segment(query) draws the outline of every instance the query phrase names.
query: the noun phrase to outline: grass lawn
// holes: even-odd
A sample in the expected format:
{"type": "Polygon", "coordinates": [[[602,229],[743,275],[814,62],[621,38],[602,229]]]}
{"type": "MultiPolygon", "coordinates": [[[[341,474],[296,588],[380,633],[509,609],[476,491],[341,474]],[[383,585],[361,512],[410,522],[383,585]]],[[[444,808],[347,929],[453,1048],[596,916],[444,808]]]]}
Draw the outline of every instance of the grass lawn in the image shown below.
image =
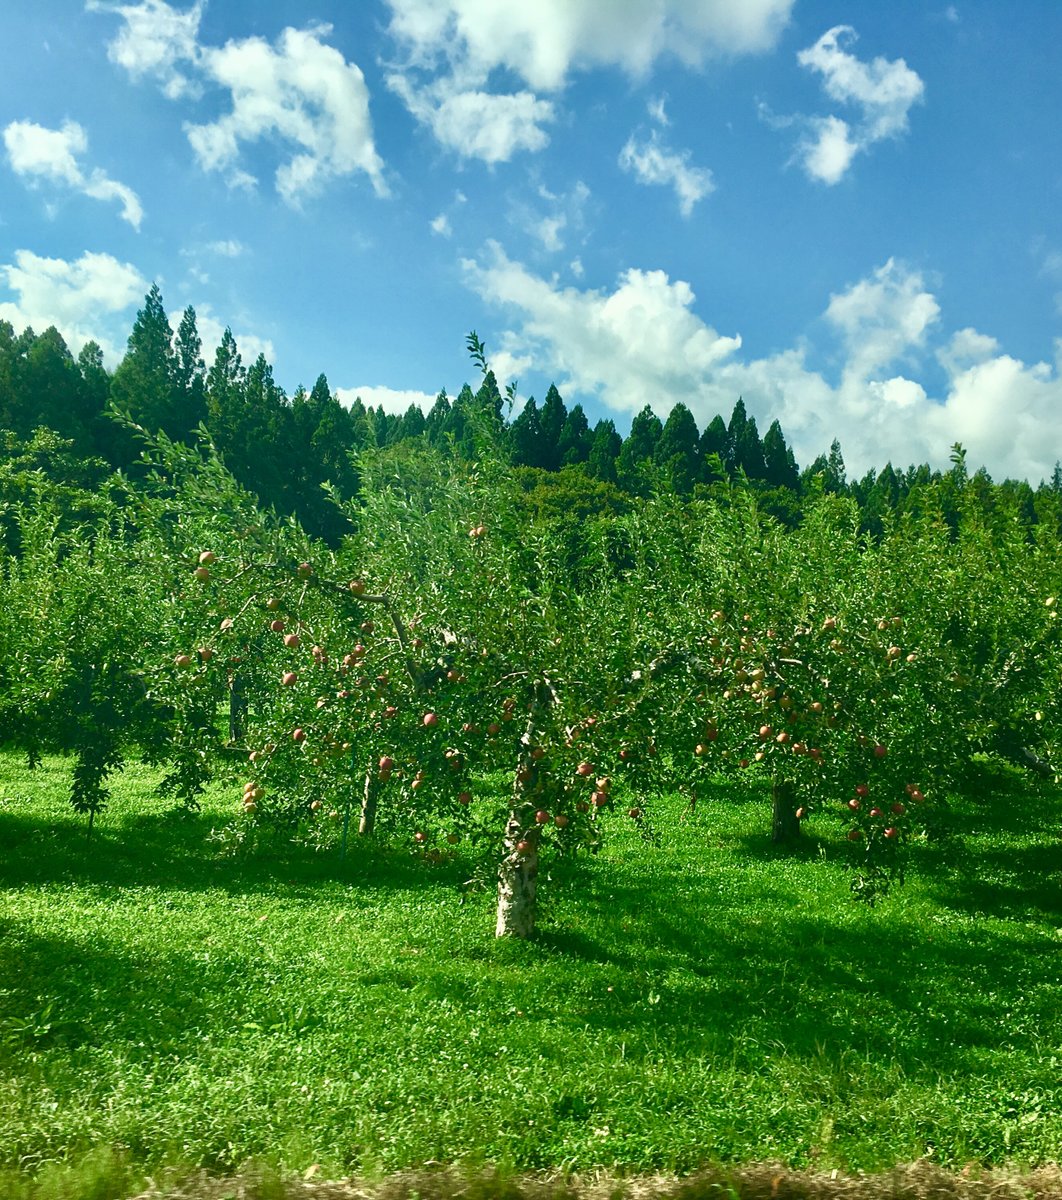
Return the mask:
{"type": "Polygon", "coordinates": [[[769,847],[767,800],[718,793],[690,814],[677,797],[652,806],[661,844],[648,845],[625,816],[609,817],[613,833],[599,857],[557,867],[542,886],[541,936],[531,945],[495,941],[491,893],[460,895],[461,863],[425,864],[406,854],[356,846],[346,862],[300,850],[240,861],[221,856],[207,835],[233,811],[232,794],[208,796],[201,815],[184,817],[150,794],[155,775],[139,766],[127,769],[91,839],[65,802],[69,763],[53,758],[31,773],[14,757],[0,757],[0,1167],[30,1172],[106,1145],[148,1170],[170,1162],[227,1170],[250,1158],[330,1175],[379,1173],[436,1161],[517,1169],[689,1171],[699,1164],[778,1161],[799,1167],[875,1170],[928,1155],[938,1164],[1042,1165],[1062,1158],[1062,805],[1057,789],[987,769],[952,816],[963,840],[916,848],[909,882],[872,910],[851,900],[844,844],[826,819],[811,822],[796,854],[769,847]]]}

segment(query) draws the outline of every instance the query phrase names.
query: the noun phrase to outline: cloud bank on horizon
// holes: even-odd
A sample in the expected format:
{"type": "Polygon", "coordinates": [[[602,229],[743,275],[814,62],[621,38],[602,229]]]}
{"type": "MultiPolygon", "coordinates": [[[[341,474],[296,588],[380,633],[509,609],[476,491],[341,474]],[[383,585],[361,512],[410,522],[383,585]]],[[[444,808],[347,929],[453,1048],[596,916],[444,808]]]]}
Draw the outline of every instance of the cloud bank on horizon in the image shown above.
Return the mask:
{"type": "Polygon", "coordinates": [[[244,358],[279,355],[278,376],[308,379],[325,370],[343,397],[396,409],[432,403],[441,383],[462,369],[449,349],[472,326],[485,335],[499,377],[557,383],[566,400],[621,425],[648,402],[662,415],[682,399],[702,426],[741,397],[762,426],[777,418],[803,464],[838,439],[853,470],[926,461],[942,466],[955,440],[995,475],[1040,480],[1062,455],[1062,226],[1062,149],[1042,136],[1049,97],[1017,127],[993,116],[1010,98],[974,69],[1012,49],[1048,79],[1050,35],[1030,14],[993,27],[960,6],[859,14],[859,27],[831,22],[827,0],[630,0],[543,0],[531,7],[494,0],[376,0],[354,16],[337,0],[323,0],[301,28],[284,23],[282,0],[265,0],[250,26],[215,2],[87,0],[79,19],[96,56],[86,64],[49,34],[49,0],[19,28],[27,72],[1,87],[2,168],[22,198],[0,210],[0,318],[18,329],[56,324],[74,351],[96,339],[113,367],[150,279],[163,281],[169,303],[195,304],[206,346],[235,324],[244,358]],[[1001,296],[1023,294],[1022,323],[1001,296]],[[54,83],[66,72],[72,85],[57,104],[54,83]],[[1003,216],[1015,225],[992,246],[1003,216]]]}

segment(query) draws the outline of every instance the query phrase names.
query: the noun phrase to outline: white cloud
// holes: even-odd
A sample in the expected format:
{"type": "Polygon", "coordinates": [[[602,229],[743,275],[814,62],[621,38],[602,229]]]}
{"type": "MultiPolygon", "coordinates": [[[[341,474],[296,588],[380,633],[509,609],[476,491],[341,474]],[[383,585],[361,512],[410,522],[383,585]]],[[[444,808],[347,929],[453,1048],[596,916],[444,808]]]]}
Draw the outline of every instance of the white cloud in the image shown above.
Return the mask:
{"type": "Polygon", "coordinates": [[[328,181],[361,170],[368,175],[378,196],[386,194],[381,161],[374,147],[366,84],[361,70],[321,40],[331,29],[323,26],[307,30],[284,29],[275,47],[259,37],[227,42],[223,48],[200,48],[200,64],[205,75],[231,93],[232,110],[212,123],[186,126],[188,138],[203,169],[223,171],[234,185],[246,185],[254,179],[240,165],[240,145],[272,137],[301,149],[276,171],[276,189],[290,205],[319,191],[328,181]]]}
{"type": "Polygon", "coordinates": [[[788,20],[794,0],[647,0],[579,0],[538,0],[533,4],[516,4],[506,0],[387,0],[393,14],[389,28],[405,59],[387,82],[418,120],[427,125],[443,145],[463,156],[491,162],[507,161],[518,151],[539,151],[549,142],[543,126],[556,118],[555,110],[538,95],[562,91],[572,71],[615,66],[636,77],[645,77],[658,60],[671,57],[694,67],[713,57],[770,50],[788,20]],[[487,86],[492,75],[500,70],[520,78],[526,86],[506,96],[487,86]]]}
{"type": "Polygon", "coordinates": [[[405,48],[412,65],[430,67],[443,60],[484,78],[499,67],[519,75],[535,91],[555,91],[563,88],[571,70],[599,66],[617,66],[635,76],[644,76],[659,58],[674,57],[688,65],[699,65],[709,57],[761,52],[771,48],[788,20],[794,0],[677,0],[580,0],[538,0],[533,4],[516,4],[506,0],[387,0],[393,13],[389,31],[405,48]]]}
{"type": "Polygon", "coordinates": [[[847,370],[863,380],[911,351],[923,347],[928,329],[939,319],[940,309],[933,295],[926,291],[922,274],[902,268],[891,258],[869,277],[860,281],[841,294],[831,296],[825,315],[843,337],[847,350],[847,370]]]}
{"type": "Polygon", "coordinates": [[[924,99],[924,82],[902,59],[888,60],[879,56],[868,63],[861,60],[844,48],[858,37],[850,26],[838,25],[825,32],[815,44],[799,52],[797,58],[800,65],[821,75],[824,92],[832,101],[854,107],[859,113],[859,119],[854,125],[835,115],[808,118],[803,121],[805,132],[797,148],[797,155],[809,177],[830,185],[840,182],[856,155],[884,139],[898,137],[908,130],[908,114],[913,105],[924,99]]]}
{"type": "MultiPolygon", "coordinates": [[[[114,365],[121,355],[114,338],[117,316],[133,308],[145,296],[148,283],[131,264],[120,262],[110,255],[85,252],[77,261],[41,257],[27,250],[17,250],[13,264],[0,265],[0,279],[8,292],[16,295],[16,300],[0,302],[0,319],[8,321],[19,331],[30,325],[37,333],[54,324],[75,356],[86,342],[93,340],[99,343],[109,364],[114,365]]],[[[123,340],[128,334],[128,326],[121,335],[123,340]]]]}
{"type": "Polygon", "coordinates": [[[851,131],[847,122],[835,116],[809,119],[807,130],[798,147],[806,171],[810,177],[830,185],[840,182],[861,146],[851,138],[851,131]]]}
{"type": "Polygon", "coordinates": [[[246,251],[246,246],[237,239],[225,239],[223,240],[216,240],[206,244],[203,248],[207,254],[228,258],[234,258],[241,257],[246,251]]]}
{"type": "Polygon", "coordinates": [[[198,83],[185,72],[184,64],[195,64],[198,57],[198,32],[203,6],[202,0],[198,0],[187,10],[178,10],[161,0],[143,0],[139,3],[125,5],[98,0],[87,0],[86,8],[90,11],[118,14],[125,23],[108,48],[108,57],[135,77],[153,76],[158,80],[165,94],[171,99],[199,93],[198,83]]]}
{"type": "Polygon", "coordinates": [[[122,208],[122,217],[138,231],[143,217],[143,209],[137,194],[125,185],[108,177],[102,169],[96,168],[86,175],[77,158],[88,150],[88,139],[83,127],[72,121],[65,121],[60,129],[54,130],[29,121],[15,121],[8,124],[2,133],[10,165],[17,174],[34,182],[44,180],[69,187],[86,196],[104,201],[117,200],[122,208]]]}
{"type": "Polygon", "coordinates": [[[662,127],[666,127],[671,123],[666,112],[666,97],[662,96],[657,96],[650,99],[647,104],[647,110],[651,120],[662,127]]]}
{"type": "Polygon", "coordinates": [[[444,213],[439,213],[430,223],[430,227],[435,234],[447,238],[452,237],[452,228],[448,216],[444,213]]]}
{"type": "Polygon", "coordinates": [[[359,396],[366,407],[376,408],[382,405],[386,413],[402,415],[412,404],[427,413],[435,402],[438,394],[412,390],[394,389],[382,386],[365,386],[350,388],[337,388],[336,394],[341,404],[349,408],[359,396]]]}
{"type": "Polygon", "coordinates": [[[374,146],[368,91],[361,69],[324,41],[332,27],[319,24],[303,30],[285,28],[273,46],[259,36],[231,40],[220,47],[202,45],[198,39],[202,0],[183,12],[160,0],[121,5],[101,0],[89,0],[88,8],[120,15],[125,23],[109,47],[110,58],[136,78],[155,77],[171,100],[201,94],[207,84],[226,90],[231,100],[231,110],[210,123],[186,123],[185,132],[202,169],[223,173],[230,186],[253,188],[258,180],[241,161],[242,148],[267,140],[288,147],[292,153],[275,171],[276,191],[293,207],[334,180],[364,171],[378,196],[387,194],[382,162],[374,146]]]}
{"type": "Polygon", "coordinates": [[[462,90],[449,79],[441,79],[426,87],[416,87],[405,74],[391,73],[386,83],[403,101],[413,116],[429,128],[437,141],[463,158],[476,158],[490,164],[509,161],[519,151],[538,151],[548,145],[549,137],[541,126],[555,119],[554,105],[526,91],[510,94],[496,94],[477,89],[462,90]]]}
{"type": "Polygon", "coordinates": [[[639,140],[632,134],[620,153],[618,162],[622,169],[633,174],[643,184],[670,186],[674,188],[682,215],[688,218],[692,213],[694,205],[714,190],[711,172],[704,168],[690,166],[689,151],[676,152],[660,144],[657,134],[654,129],[647,140],[639,140]]]}
{"type": "Polygon", "coordinates": [[[838,338],[844,357],[834,383],[808,365],[808,347],[799,346],[762,357],[742,356],[740,335],[722,335],[696,313],[696,299],[689,284],[658,271],[626,271],[612,291],[584,290],[537,276],[491,242],[480,259],[463,261],[466,282],[485,301],[507,311],[513,319],[493,360],[517,374],[531,368],[555,378],[568,399],[595,397],[614,410],[633,414],[649,401],[663,417],[679,398],[689,405],[702,428],[717,412],[727,416],[739,394],[762,428],[778,418],[801,464],[807,465],[837,437],[852,471],[926,461],[946,467],[950,446],[958,440],[997,477],[1049,478],[1062,438],[1062,375],[1059,362],[1027,364],[1001,352],[995,340],[973,329],[961,329],[936,348],[930,343],[940,323],[940,307],[919,273],[892,261],[830,298],[822,327],[838,338]],[[915,375],[924,356],[933,352],[946,373],[941,395],[931,396],[915,375]]]}

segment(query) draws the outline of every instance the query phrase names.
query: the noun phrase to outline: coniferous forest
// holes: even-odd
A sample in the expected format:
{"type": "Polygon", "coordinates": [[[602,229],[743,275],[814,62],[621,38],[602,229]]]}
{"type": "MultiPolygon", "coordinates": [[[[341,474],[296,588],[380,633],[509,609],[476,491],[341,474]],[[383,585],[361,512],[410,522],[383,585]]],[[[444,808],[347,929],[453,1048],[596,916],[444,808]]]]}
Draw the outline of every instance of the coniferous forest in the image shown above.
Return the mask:
{"type": "Polygon", "coordinates": [[[89,341],[75,359],[56,328],[15,334],[10,324],[0,320],[0,413],[9,479],[25,469],[44,470],[77,485],[97,484],[113,471],[134,472],[141,447],[129,423],[192,444],[205,432],[231,473],[266,509],[296,517],[308,533],[335,546],[350,526],[321,485],[328,482],[342,502],[358,494],[358,473],[351,453],[418,440],[465,460],[476,459],[478,413],[496,429],[518,475],[530,515],[624,512],[638,497],[659,493],[724,500],[735,486],[755,494],[760,507],[789,528],[800,524],[805,498],[820,491],[850,497],[858,504],[864,531],[879,534],[888,515],[919,511],[926,488],[948,478],[968,484],[987,516],[1062,531],[1062,467],[1035,487],[1023,480],[995,481],[956,445],[948,473],[923,464],[884,464],[859,478],[849,478],[837,440],[810,463],[798,464],[778,420],[762,433],[739,395],[730,414],[716,414],[702,431],[681,397],[672,397],[666,418],[648,404],[635,416],[625,438],[609,418],[591,426],[580,403],[570,407],[552,384],[541,402],[531,396],[516,414],[489,369],[475,390],[466,383],[454,398],[441,391],[427,414],[413,405],[401,416],[355,402],[345,408],[331,390],[326,374],[286,396],[264,355],[246,364],[229,329],[214,352],[200,341],[194,309],[186,308],[175,328],[154,285],[137,315],[124,357],[112,374],[105,367],[99,346],[89,341]]]}

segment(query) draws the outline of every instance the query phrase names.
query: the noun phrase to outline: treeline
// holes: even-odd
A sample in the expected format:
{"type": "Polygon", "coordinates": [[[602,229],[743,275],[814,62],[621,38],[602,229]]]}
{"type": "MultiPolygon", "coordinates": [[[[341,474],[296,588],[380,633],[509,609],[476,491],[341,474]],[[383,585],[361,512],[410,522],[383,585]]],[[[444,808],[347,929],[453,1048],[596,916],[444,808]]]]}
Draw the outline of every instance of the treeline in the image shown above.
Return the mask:
{"type": "Polygon", "coordinates": [[[228,328],[208,370],[193,308],[187,307],[174,331],[155,285],[136,317],[125,356],[113,374],[106,371],[100,347],[90,341],[75,359],[54,326],[39,334],[0,321],[0,429],[6,431],[6,459],[33,465],[27,442],[43,426],[67,441],[63,469],[81,485],[116,469],[135,476],[140,449],[134,429],[113,414],[177,441],[193,442],[204,426],[229,470],[265,507],[296,516],[308,532],[335,545],[350,523],[321,487],[327,481],[342,501],[355,497],[360,481],[350,453],[420,440],[460,457],[476,459],[488,439],[492,449],[505,446],[532,510],[550,515],[624,510],[637,498],[661,491],[723,499],[735,485],[756,492],[760,505],[790,528],[800,524],[805,497],[823,490],[856,499],[865,530],[878,535],[891,514],[920,509],[928,494],[950,520],[949,494],[972,491],[987,516],[1062,533],[1062,467],[1035,489],[1023,480],[995,483],[982,467],[970,476],[960,446],[947,473],[926,466],[886,467],[849,481],[839,442],[801,470],[777,420],[762,434],[739,397],[728,419],[718,414],[701,432],[688,406],[678,400],[664,421],[646,404],[624,438],[609,418],[591,426],[580,404],[569,409],[553,384],[540,404],[532,397],[510,421],[503,395],[480,353],[483,379],[475,392],[467,383],[453,399],[442,390],[427,414],[414,405],[401,415],[366,406],[359,400],[344,408],[321,373],[309,391],[300,386],[291,398],[278,386],[263,354],[246,366],[228,328]]]}

